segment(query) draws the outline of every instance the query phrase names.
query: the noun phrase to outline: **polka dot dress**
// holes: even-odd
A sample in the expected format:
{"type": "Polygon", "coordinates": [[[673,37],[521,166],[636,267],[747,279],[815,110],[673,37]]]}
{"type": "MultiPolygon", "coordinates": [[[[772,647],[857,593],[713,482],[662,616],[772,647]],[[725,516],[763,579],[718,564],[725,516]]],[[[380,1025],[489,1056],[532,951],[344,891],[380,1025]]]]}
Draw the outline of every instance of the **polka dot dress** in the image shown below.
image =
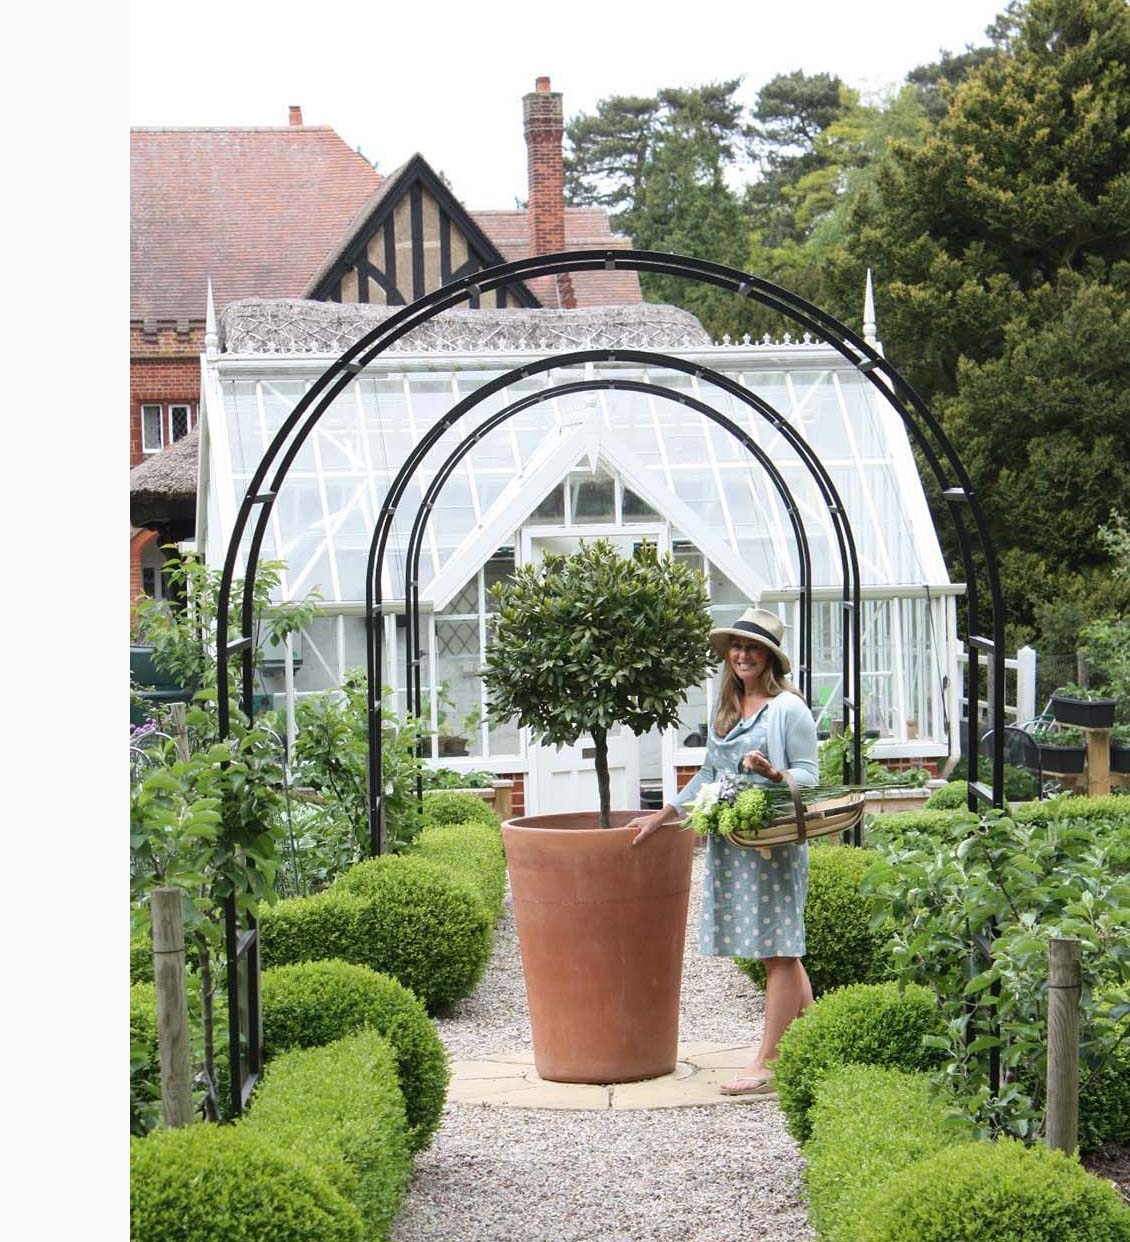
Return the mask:
{"type": "MultiPolygon", "coordinates": [[[[803,915],[808,883],[808,845],[774,846],[766,859],[759,850],[743,848],[713,836],[708,838],[699,931],[699,951],[708,956],[775,957],[803,957],[806,949],[803,915]]],[[[735,771],[740,757],[753,748],[766,750],[766,704],[753,718],[739,722],[723,742],[714,747],[719,770],[735,771]]],[[[753,783],[768,784],[762,777],[753,776],[753,783]]]]}

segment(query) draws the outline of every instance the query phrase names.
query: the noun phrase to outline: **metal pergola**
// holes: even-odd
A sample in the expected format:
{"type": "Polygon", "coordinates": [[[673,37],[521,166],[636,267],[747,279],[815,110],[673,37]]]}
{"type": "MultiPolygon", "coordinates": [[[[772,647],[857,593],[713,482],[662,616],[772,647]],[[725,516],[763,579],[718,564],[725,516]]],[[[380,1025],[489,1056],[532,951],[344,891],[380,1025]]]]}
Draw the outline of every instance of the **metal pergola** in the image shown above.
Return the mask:
{"type": "MultiPolygon", "coordinates": [[[[1004,612],[996,560],[983,508],[954,446],[923,400],[878,350],[838,320],[798,296],[753,275],[714,263],[660,252],[591,250],[566,252],[497,265],[451,282],[396,312],[346,350],[309,388],[274,436],[249,482],[227,545],[217,609],[218,685],[226,686],[232,657],[240,658],[240,708],[250,719],[253,690],[253,583],[270,513],[300,448],[337,396],[393,343],[442,312],[511,282],[578,271],[618,269],[677,276],[713,285],[777,311],[838,352],[867,379],[902,420],[947,501],[955,529],[967,585],[969,808],[975,809],[979,800],[1003,806],[1003,712],[992,719],[990,784],[978,779],[978,710],[980,695],[980,652],[987,655],[991,680],[990,703],[1004,702],[1004,612]],[[231,595],[242,542],[249,532],[243,601],[237,636],[229,639],[231,595]],[[987,627],[981,617],[977,555],[979,551],[992,613],[987,627]]],[[[609,349],[566,353],[512,369],[451,408],[410,453],[393,482],[373,533],[366,583],[369,737],[370,835],[375,853],[384,848],[384,815],[380,792],[380,695],[381,627],[372,624],[378,604],[381,560],[396,508],[408,483],[438,439],[487,396],[540,371],[593,361],[640,363],[687,373],[719,386],[767,420],[791,446],[815,479],[835,531],[843,574],[844,644],[843,723],[852,728],[854,747],[849,780],[861,777],[859,564],[847,514],[826,470],[808,444],[771,405],[721,373],[665,354],[609,349]]],[[[233,898],[226,907],[232,1104],[240,1113],[261,1070],[257,925],[253,918],[241,929],[233,898]],[[248,1049],[242,1053],[239,965],[245,961],[248,992],[248,1049]]],[[[621,387],[675,400],[727,430],[764,466],[790,515],[801,568],[801,645],[806,693],[811,687],[811,586],[808,547],[795,502],[763,452],[726,416],[687,394],[609,377],[545,390],[549,394],[621,387]]],[[[420,704],[418,548],[438,492],[459,461],[492,427],[547,398],[541,392],[502,409],[464,440],[444,461],[417,511],[409,548],[406,602],[409,624],[409,704],[420,704]]],[[[218,696],[220,737],[229,736],[231,723],[227,696],[218,696]]],[[[991,1077],[999,1083],[999,1057],[994,1054],[991,1077]]]]}

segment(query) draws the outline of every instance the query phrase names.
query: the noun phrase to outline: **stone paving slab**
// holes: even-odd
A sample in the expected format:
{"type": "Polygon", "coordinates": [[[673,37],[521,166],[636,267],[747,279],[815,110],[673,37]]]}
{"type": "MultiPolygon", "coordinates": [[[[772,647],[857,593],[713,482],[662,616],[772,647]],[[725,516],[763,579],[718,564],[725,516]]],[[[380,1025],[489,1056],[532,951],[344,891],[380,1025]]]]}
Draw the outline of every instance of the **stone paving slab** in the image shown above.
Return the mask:
{"type": "Polygon", "coordinates": [[[729,1046],[698,1041],[679,1045],[677,1066],[672,1074],[640,1082],[608,1085],[556,1083],[541,1079],[535,1071],[531,1052],[508,1052],[486,1055],[475,1060],[453,1062],[448,1098],[451,1103],[537,1109],[608,1110],[626,1111],[648,1109],[755,1104],[776,1107],[775,1097],[720,1095],[719,1084],[729,1080],[749,1059],[749,1045],[729,1046]]]}

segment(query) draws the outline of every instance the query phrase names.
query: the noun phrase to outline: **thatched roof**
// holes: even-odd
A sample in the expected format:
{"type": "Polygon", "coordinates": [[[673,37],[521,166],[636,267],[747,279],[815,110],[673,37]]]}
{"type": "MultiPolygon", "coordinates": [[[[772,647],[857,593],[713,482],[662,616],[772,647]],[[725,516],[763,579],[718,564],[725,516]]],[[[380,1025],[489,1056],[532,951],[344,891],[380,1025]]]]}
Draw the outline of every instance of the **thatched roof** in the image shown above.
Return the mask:
{"type": "MultiPolygon", "coordinates": [[[[640,303],[573,309],[460,309],[445,311],[397,341],[388,352],[549,352],[586,348],[625,348],[671,350],[706,347],[713,343],[697,319],[688,312],[669,305],[640,303]]],[[[224,352],[236,354],[339,354],[402,308],[286,299],[246,299],[230,303],[220,316],[220,338],[224,352]]]]}
{"type": "Polygon", "coordinates": [[[182,527],[187,522],[190,534],[195,521],[199,442],[199,428],[196,427],[170,447],[149,457],[130,470],[130,515],[133,526],[165,530],[182,527]]]}

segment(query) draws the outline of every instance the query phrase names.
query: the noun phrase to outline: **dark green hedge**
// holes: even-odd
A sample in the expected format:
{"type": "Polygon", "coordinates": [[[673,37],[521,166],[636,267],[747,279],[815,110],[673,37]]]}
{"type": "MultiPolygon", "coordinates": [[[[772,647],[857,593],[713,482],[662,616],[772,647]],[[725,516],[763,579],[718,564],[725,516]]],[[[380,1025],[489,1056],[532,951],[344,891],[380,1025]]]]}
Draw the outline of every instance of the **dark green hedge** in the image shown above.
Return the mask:
{"type": "Polygon", "coordinates": [[[398,981],[364,966],[328,960],[274,967],[262,973],[262,1004],[265,1056],[269,1058],[288,1049],[318,1047],[370,1026],[391,1044],[406,1108],[410,1149],[414,1152],[427,1148],[441,1119],[449,1075],[445,1049],[421,1001],[398,981]]]}
{"type": "MultiPolygon", "coordinates": [[[[816,997],[836,987],[859,982],[878,982],[890,975],[886,948],[889,937],[885,929],[873,930],[869,927],[870,907],[859,891],[861,880],[877,856],[873,850],[841,846],[816,846],[809,850],[809,884],[804,913],[807,950],[804,963],[816,997]]],[[[765,988],[765,969],[759,959],[736,958],[734,963],[760,987],[765,988]]]]}
{"type": "Polygon", "coordinates": [[[174,1130],[163,1130],[131,1142],[131,1242],[217,1242],[221,1239],[269,1239],[273,1242],[368,1242],[360,1213],[309,1159],[280,1149],[273,1134],[257,1133],[247,1125],[221,1126],[201,1124],[174,1130]]]}
{"type": "Polygon", "coordinates": [[[151,935],[146,934],[132,936],[130,940],[130,978],[131,984],[153,981],[153,951],[151,935]]]}
{"type": "Polygon", "coordinates": [[[943,1106],[929,1097],[928,1075],[873,1065],[847,1064],[829,1073],[818,1086],[809,1116],[812,1136],[804,1148],[805,1172],[810,1221],[822,1242],[839,1242],[862,1233],[867,1221],[860,1215],[860,1205],[869,1193],[897,1171],[932,1153],[970,1137],[968,1127],[958,1128],[945,1120],[943,1106]]]}
{"type": "Polygon", "coordinates": [[[803,1144],[810,1136],[809,1114],[819,1085],[830,1072],[847,1063],[884,1066],[916,1071],[932,1068],[941,1062],[942,1052],[923,1047],[924,1036],[944,1032],[944,1021],[932,994],[924,988],[909,984],[902,994],[894,983],[852,985],[826,994],[789,1026],[781,1040],[774,1068],[778,1099],[793,1137],[803,1144]]]}
{"type": "Polygon", "coordinates": [[[499,829],[500,819],[484,799],[473,794],[447,791],[429,791],[424,793],[423,806],[423,822],[425,827],[458,823],[479,822],[499,829]]]}
{"type": "Polygon", "coordinates": [[[153,1128],[160,1116],[160,1079],[156,1011],[156,993],[154,983],[140,982],[132,985],[130,991],[130,1131],[132,1135],[143,1135],[153,1128]]]}
{"type": "Polygon", "coordinates": [[[975,1242],[1128,1242],[1130,1238],[1130,1211],[1111,1185],[1087,1173],[1075,1160],[1039,1145],[1028,1148],[1016,1140],[1003,1139],[996,1142],[976,1141],[945,1148],[893,1173],[862,1200],[859,1209],[859,1228],[841,1235],[842,1242],[953,1242],[962,1238],[975,1242]]]}
{"type": "Polygon", "coordinates": [[[268,1139],[277,1150],[309,1156],[337,1191],[357,1208],[369,1238],[386,1238],[411,1176],[405,1105],[398,1082],[396,1060],[389,1042],[374,1030],[365,1030],[322,1047],[292,1050],[268,1062],[242,1127],[268,1139]]]}
{"type": "Polygon", "coordinates": [[[500,832],[496,824],[487,824],[480,821],[427,826],[414,841],[412,854],[449,868],[474,885],[495,922],[501,912],[506,886],[506,861],[500,832]]]}
{"type": "Polygon", "coordinates": [[[398,979],[423,1001],[431,1014],[472,993],[490,958],[493,922],[482,901],[468,883],[458,880],[449,870],[412,855],[372,858],[347,871],[330,890],[309,898],[289,898],[259,912],[264,967],[333,958],[364,965],[398,979]]]}

